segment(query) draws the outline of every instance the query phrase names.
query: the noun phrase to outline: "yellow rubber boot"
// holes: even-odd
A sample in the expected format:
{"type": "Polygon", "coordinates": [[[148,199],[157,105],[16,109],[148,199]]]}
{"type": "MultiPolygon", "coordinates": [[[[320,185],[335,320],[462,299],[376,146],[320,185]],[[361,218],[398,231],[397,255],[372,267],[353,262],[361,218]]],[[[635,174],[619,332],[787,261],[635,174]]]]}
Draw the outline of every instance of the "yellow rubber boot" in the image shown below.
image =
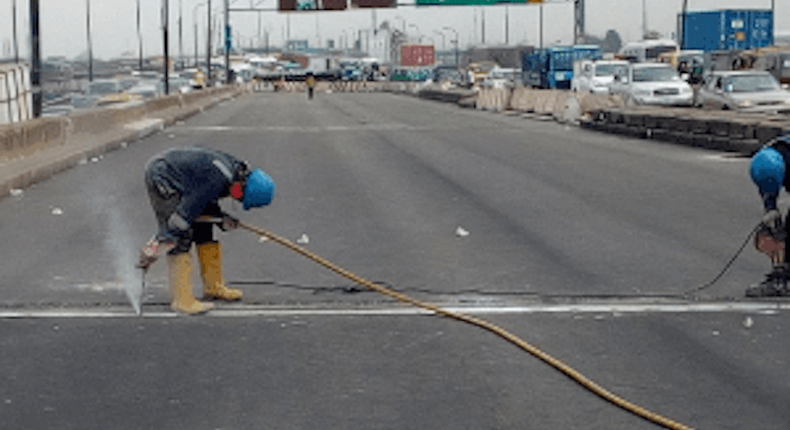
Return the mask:
{"type": "Polygon", "coordinates": [[[241,299],[243,295],[242,290],[229,288],[224,283],[222,272],[221,246],[219,242],[210,242],[197,245],[198,254],[201,267],[201,275],[204,286],[204,299],[215,299],[229,301],[236,301],[241,299]]]}
{"type": "Polygon", "coordinates": [[[204,303],[195,299],[192,290],[191,276],[192,268],[191,257],[189,253],[183,253],[175,255],[168,255],[168,281],[171,298],[171,309],[177,312],[191,315],[204,313],[214,308],[214,304],[210,303],[204,303]]]}

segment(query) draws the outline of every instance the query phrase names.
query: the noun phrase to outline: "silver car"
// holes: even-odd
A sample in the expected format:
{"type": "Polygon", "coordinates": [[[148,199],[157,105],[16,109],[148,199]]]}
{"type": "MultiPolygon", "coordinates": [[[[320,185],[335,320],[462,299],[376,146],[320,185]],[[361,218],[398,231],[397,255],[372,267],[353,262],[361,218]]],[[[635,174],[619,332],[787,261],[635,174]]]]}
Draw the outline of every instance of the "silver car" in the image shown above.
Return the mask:
{"type": "Polygon", "coordinates": [[[747,112],[777,112],[790,111],[790,92],[783,89],[773,75],[766,71],[746,70],[748,71],[728,71],[714,72],[706,78],[704,85],[699,89],[697,97],[697,104],[707,108],[715,109],[736,110],[747,112]]]}
{"type": "Polygon", "coordinates": [[[678,74],[670,65],[663,63],[634,63],[629,65],[628,69],[620,74],[616,74],[610,88],[611,94],[620,94],[628,105],[653,105],[676,106],[689,106],[693,104],[694,93],[689,84],[681,80],[678,74]]]}

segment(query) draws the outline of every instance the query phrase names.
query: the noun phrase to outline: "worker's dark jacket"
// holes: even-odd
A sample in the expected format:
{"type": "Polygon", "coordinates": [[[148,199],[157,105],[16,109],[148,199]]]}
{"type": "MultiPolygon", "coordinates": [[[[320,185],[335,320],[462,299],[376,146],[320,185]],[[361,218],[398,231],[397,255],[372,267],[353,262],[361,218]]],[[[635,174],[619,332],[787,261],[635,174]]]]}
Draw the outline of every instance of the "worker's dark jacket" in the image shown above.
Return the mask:
{"type": "MultiPolygon", "coordinates": [[[[783,187],[787,190],[790,190],[790,144],[777,140],[770,144],[769,146],[777,150],[783,157],[785,164],[785,174],[783,183],[783,187]]],[[[766,211],[777,209],[778,192],[774,194],[763,193],[762,197],[766,211]]]]}
{"type": "Polygon", "coordinates": [[[229,195],[230,184],[235,180],[239,180],[246,169],[246,163],[228,154],[212,149],[197,147],[188,147],[167,150],[155,156],[147,163],[145,176],[149,195],[160,226],[157,235],[159,241],[178,242],[178,247],[183,252],[187,252],[193,241],[199,243],[212,240],[211,224],[193,227],[196,218],[201,215],[221,216],[222,212],[217,202],[218,199],[229,195]]]}

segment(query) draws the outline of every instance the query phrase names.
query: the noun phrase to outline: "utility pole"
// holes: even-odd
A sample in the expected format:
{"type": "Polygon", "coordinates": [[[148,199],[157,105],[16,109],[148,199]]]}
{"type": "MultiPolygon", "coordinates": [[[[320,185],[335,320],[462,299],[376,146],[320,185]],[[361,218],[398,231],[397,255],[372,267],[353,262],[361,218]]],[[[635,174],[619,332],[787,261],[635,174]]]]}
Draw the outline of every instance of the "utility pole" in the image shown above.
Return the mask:
{"type": "MultiPolygon", "coordinates": [[[[485,46],[485,10],[483,7],[481,10],[481,44],[485,46]]],[[[542,8],[542,4],[541,2],[541,6],[542,8]]]]}
{"type": "Polygon", "coordinates": [[[138,43],[138,49],[139,59],[138,70],[142,72],[143,66],[143,46],[141,28],[141,15],[140,0],[137,0],[137,21],[138,43]]]}
{"type": "Polygon", "coordinates": [[[16,0],[14,0],[12,6],[12,10],[13,20],[12,18],[13,33],[14,53],[15,63],[19,63],[18,43],[17,40],[17,23],[16,0]]]}
{"type": "Polygon", "coordinates": [[[540,4],[539,15],[539,48],[543,50],[543,3],[540,4]]]}
{"type": "Polygon", "coordinates": [[[183,33],[182,25],[183,17],[183,9],[182,0],[179,0],[179,19],[178,23],[179,37],[179,59],[177,64],[181,63],[183,68],[183,41],[182,43],[183,33]]]}
{"type": "Polygon", "coordinates": [[[224,0],[225,12],[225,71],[226,83],[231,84],[230,67],[230,55],[232,35],[231,34],[231,29],[229,21],[229,0],[224,0]]]}
{"type": "Polygon", "coordinates": [[[86,29],[88,49],[89,63],[89,81],[92,82],[94,77],[93,72],[93,60],[92,45],[91,36],[90,13],[90,0],[86,0],[86,29]]]}
{"type": "Polygon", "coordinates": [[[39,0],[30,0],[29,6],[30,10],[31,42],[31,82],[33,93],[33,117],[40,117],[42,110],[41,83],[40,39],[39,24],[39,0]]]}
{"type": "Polygon", "coordinates": [[[165,95],[169,95],[169,41],[168,37],[169,21],[169,0],[163,0],[162,17],[164,49],[164,89],[165,95]]]}
{"type": "Polygon", "coordinates": [[[584,0],[574,0],[575,4],[574,13],[574,44],[583,43],[585,40],[585,13],[584,0]]]}
{"type": "Polygon", "coordinates": [[[681,22],[681,27],[680,31],[681,33],[679,38],[680,42],[680,49],[682,49],[685,41],[686,23],[686,17],[688,4],[688,0],[684,0],[682,9],[681,22]]]}
{"type": "Polygon", "coordinates": [[[208,9],[207,28],[207,51],[206,55],[207,71],[207,83],[211,83],[211,0],[208,0],[207,11],[208,9]]]}
{"type": "Polygon", "coordinates": [[[507,4],[505,4],[505,45],[509,45],[509,9],[507,4]]]}

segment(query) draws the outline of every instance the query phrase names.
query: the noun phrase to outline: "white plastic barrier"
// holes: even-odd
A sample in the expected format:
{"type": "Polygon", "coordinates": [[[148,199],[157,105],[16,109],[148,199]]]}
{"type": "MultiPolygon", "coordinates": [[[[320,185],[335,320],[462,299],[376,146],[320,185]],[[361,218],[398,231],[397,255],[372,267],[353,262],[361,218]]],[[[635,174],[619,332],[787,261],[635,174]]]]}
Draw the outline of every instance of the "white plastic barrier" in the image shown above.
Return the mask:
{"type": "Polygon", "coordinates": [[[0,65],[0,123],[21,122],[32,119],[32,96],[29,72],[28,66],[21,64],[12,64],[10,65],[0,65]]]}

